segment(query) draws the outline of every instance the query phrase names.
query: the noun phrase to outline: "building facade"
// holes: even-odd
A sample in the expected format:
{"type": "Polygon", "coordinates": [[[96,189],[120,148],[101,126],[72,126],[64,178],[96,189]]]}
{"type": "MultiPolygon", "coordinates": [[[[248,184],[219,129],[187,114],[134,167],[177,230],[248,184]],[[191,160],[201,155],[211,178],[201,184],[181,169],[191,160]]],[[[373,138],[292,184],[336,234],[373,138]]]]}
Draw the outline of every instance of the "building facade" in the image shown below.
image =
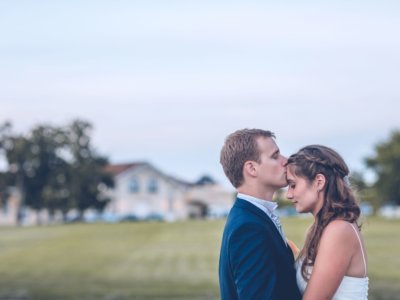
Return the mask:
{"type": "Polygon", "coordinates": [[[211,216],[221,216],[226,215],[233,203],[234,196],[232,192],[215,183],[212,179],[208,178],[192,183],[177,179],[164,173],[157,169],[149,163],[132,163],[128,164],[112,165],[107,167],[107,171],[114,175],[115,187],[108,191],[108,196],[112,199],[105,209],[105,213],[119,217],[123,217],[131,215],[139,219],[156,218],[167,220],[178,220],[190,218],[199,218],[211,216]]]}

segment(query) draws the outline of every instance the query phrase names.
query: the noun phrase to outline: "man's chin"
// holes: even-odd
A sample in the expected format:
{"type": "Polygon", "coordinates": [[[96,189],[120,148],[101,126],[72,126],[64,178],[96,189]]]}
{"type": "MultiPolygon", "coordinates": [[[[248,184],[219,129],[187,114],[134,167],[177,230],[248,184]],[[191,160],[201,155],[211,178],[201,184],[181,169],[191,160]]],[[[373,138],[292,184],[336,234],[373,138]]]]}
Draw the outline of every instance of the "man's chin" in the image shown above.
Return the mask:
{"type": "Polygon", "coordinates": [[[288,186],[288,184],[286,180],[280,184],[279,187],[280,188],[284,188],[288,186]]]}

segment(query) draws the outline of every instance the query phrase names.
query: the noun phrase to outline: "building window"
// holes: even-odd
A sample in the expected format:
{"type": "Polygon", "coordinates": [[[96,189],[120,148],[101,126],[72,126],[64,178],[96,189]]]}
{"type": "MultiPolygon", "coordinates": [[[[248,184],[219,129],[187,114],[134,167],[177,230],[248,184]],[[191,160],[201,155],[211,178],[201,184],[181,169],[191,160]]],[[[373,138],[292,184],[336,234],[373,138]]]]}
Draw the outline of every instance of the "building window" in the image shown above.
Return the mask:
{"type": "Polygon", "coordinates": [[[130,193],[138,193],[140,189],[139,184],[139,182],[137,178],[132,178],[129,180],[129,184],[128,188],[130,193]]]}
{"type": "Polygon", "coordinates": [[[158,191],[158,181],[154,178],[150,178],[148,182],[148,192],[151,193],[157,193],[158,191]]]}

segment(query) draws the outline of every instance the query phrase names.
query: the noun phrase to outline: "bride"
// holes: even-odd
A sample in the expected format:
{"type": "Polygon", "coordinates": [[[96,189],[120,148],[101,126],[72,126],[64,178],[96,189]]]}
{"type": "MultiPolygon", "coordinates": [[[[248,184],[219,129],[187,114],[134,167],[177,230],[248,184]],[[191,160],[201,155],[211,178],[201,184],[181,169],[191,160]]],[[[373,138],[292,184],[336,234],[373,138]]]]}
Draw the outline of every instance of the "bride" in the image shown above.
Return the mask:
{"type": "Polygon", "coordinates": [[[360,215],[360,209],[348,184],[347,179],[349,172],[347,165],[337,152],[327,147],[318,145],[311,145],[303,148],[288,158],[287,167],[287,177],[288,185],[287,198],[290,199],[299,213],[312,213],[315,219],[307,234],[305,244],[296,261],[297,282],[304,299],[326,299],[343,300],[347,299],[356,300],[367,299],[368,293],[367,261],[365,248],[357,221],[360,215]]]}

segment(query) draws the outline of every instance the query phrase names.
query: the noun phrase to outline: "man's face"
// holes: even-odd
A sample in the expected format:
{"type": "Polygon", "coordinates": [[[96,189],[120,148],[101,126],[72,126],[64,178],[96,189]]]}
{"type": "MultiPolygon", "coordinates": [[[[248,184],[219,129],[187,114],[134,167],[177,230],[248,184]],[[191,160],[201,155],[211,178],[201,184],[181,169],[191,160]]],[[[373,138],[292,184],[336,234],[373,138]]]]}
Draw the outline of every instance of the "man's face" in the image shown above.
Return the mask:
{"type": "Polygon", "coordinates": [[[283,155],[281,155],[280,151],[274,140],[271,138],[259,137],[257,141],[260,153],[260,158],[261,162],[257,165],[259,170],[258,174],[261,184],[269,187],[274,189],[278,189],[287,186],[286,175],[286,169],[285,165],[287,160],[283,155]]]}

